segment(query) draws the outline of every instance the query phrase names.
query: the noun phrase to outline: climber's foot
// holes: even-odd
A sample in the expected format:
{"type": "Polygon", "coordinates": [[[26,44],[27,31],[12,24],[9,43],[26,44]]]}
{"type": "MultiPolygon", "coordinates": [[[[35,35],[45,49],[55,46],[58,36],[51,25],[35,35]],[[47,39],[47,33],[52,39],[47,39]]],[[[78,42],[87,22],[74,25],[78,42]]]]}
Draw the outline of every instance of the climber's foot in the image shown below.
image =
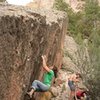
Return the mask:
{"type": "Polygon", "coordinates": [[[29,98],[31,99],[32,97],[32,95],[28,92],[26,93],[29,98]]]}

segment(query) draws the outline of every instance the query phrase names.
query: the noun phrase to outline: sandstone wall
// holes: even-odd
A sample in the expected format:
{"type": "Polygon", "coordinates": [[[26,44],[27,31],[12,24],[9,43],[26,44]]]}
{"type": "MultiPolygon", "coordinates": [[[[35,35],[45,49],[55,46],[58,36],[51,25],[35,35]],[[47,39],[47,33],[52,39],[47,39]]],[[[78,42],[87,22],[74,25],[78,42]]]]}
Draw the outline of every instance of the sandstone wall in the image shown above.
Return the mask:
{"type": "Polygon", "coordinates": [[[41,78],[40,76],[42,71],[41,70],[41,55],[44,54],[46,55],[48,59],[48,63],[53,65],[60,66],[61,66],[62,62],[62,52],[64,36],[66,32],[66,26],[67,22],[65,14],[62,12],[53,11],[39,10],[34,10],[26,8],[19,6],[6,5],[0,4],[0,91],[0,100],[23,100],[25,92],[27,91],[32,81],[35,79],[41,78]]]}

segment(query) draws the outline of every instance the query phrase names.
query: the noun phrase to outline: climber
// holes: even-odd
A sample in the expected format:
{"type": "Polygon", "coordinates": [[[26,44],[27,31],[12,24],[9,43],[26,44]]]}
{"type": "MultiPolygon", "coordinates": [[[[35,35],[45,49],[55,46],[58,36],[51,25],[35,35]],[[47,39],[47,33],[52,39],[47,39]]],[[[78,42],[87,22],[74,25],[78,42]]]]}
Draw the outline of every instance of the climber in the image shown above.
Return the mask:
{"type": "Polygon", "coordinates": [[[71,75],[68,77],[68,85],[70,89],[70,93],[69,100],[73,100],[74,96],[75,96],[75,92],[77,84],[77,82],[80,82],[80,78],[82,78],[80,73],[76,73],[71,75]]]}
{"type": "Polygon", "coordinates": [[[56,77],[57,71],[57,67],[54,66],[53,68],[53,66],[49,67],[47,66],[46,61],[46,56],[42,56],[43,67],[44,71],[45,71],[44,76],[43,82],[41,82],[38,80],[34,80],[32,84],[31,89],[28,93],[27,91],[27,95],[31,98],[32,98],[33,93],[38,90],[44,92],[44,91],[48,91],[51,85],[52,81],[54,77],[55,75],[56,77]]]}
{"type": "MultiPolygon", "coordinates": [[[[89,90],[87,89],[82,89],[78,88],[76,92],[76,98],[79,100],[88,100],[89,98],[89,90]]],[[[76,100],[75,97],[73,98],[76,100]]]]}

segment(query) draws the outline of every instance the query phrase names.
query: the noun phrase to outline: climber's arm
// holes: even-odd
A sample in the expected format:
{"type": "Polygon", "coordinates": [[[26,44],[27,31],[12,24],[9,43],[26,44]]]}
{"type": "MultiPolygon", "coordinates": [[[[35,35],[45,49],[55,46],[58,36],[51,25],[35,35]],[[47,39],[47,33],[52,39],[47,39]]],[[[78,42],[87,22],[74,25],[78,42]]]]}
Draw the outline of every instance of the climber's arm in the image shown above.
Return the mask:
{"type": "Polygon", "coordinates": [[[50,72],[50,67],[49,69],[46,63],[46,56],[44,56],[42,55],[43,64],[43,68],[48,72],[50,72]]]}

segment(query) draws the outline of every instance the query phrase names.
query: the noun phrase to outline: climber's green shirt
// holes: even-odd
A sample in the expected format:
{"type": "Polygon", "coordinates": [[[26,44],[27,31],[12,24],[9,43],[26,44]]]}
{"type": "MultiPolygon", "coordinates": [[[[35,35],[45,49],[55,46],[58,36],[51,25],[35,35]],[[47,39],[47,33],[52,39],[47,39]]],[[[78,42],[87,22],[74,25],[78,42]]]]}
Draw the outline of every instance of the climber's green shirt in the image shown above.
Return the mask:
{"type": "Polygon", "coordinates": [[[53,70],[49,70],[51,71],[44,74],[44,79],[43,83],[49,86],[51,85],[52,80],[54,76],[54,74],[53,70]]]}

